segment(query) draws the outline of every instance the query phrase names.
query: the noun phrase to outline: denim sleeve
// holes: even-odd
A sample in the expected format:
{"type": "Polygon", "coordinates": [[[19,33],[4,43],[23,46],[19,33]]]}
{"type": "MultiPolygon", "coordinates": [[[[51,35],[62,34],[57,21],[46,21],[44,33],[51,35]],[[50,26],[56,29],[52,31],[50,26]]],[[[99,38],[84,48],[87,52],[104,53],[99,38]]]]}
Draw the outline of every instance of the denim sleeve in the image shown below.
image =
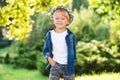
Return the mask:
{"type": "Polygon", "coordinates": [[[47,34],[45,38],[44,45],[43,54],[46,59],[50,56],[49,48],[48,43],[48,37],[47,34]]]}
{"type": "Polygon", "coordinates": [[[76,60],[76,39],[74,35],[73,38],[73,44],[74,56],[74,60],[76,60]]]}

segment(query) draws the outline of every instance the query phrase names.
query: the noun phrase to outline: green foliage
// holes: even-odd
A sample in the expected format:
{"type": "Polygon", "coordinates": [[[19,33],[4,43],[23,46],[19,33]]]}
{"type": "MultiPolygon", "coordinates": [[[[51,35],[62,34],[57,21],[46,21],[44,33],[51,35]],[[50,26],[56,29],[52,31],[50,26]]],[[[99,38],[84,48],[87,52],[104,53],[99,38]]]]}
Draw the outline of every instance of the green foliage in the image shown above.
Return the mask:
{"type": "Polygon", "coordinates": [[[74,19],[73,23],[69,26],[71,30],[75,33],[77,40],[78,41],[90,41],[94,39],[98,40],[102,40],[107,39],[105,40],[109,39],[109,33],[110,35],[109,30],[109,25],[104,23],[105,22],[101,21],[101,18],[93,11],[94,10],[90,8],[86,9],[82,7],[81,6],[81,11],[74,11],[74,19]]]}
{"type": "Polygon", "coordinates": [[[7,5],[6,0],[0,0],[0,7],[2,7],[6,5],[6,3],[7,5]]]}
{"type": "Polygon", "coordinates": [[[110,25],[111,30],[110,31],[110,41],[113,43],[119,43],[120,39],[120,31],[119,33],[120,29],[120,25],[119,27],[120,23],[120,0],[89,0],[90,6],[90,7],[94,8],[96,12],[100,15],[101,15],[102,19],[103,20],[107,23],[111,24],[110,25]]]}
{"type": "Polygon", "coordinates": [[[35,15],[31,17],[35,22],[34,26],[31,32],[29,37],[28,38],[23,40],[24,41],[15,41],[15,43],[13,43],[11,49],[10,53],[11,57],[11,63],[15,65],[17,67],[23,67],[29,69],[37,69],[44,75],[48,75],[48,72],[45,71],[45,66],[47,65],[45,59],[44,59],[42,54],[43,48],[43,44],[45,35],[49,28],[53,28],[54,26],[51,21],[49,16],[46,14],[40,13],[36,13],[35,15]],[[12,56],[13,54],[13,58],[12,56]]]}
{"type": "Polygon", "coordinates": [[[41,48],[42,50],[41,46],[43,46],[43,42],[39,41],[40,42],[33,42],[36,43],[32,46],[27,44],[27,45],[21,42],[17,42],[12,45],[11,49],[12,49],[10,53],[11,57],[10,58],[10,64],[11,64],[15,65],[13,66],[17,68],[20,67],[32,70],[34,69],[38,69],[41,74],[44,75],[48,75],[48,72],[45,71],[45,67],[47,64],[46,60],[43,58],[43,53],[42,55],[41,48]]]}
{"type": "Polygon", "coordinates": [[[54,6],[58,5],[58,2],[60,6],[61,4],[64,5],[67,3],[67,0],[57,0],[59,1],[51,0],[6,0],[7,5],[3,7],[0,8],[0,26],[7,26],[9,31],[8,34],[9,35],[5,35],[10,39],[15,39],[20,40],[25,38],[29,36],[28,32],[29,33],[31,30],[32,32],[32,25],[34,22],[35,21],[31,20],[30,16],[31,16],[36,12],[45,12],[49,11],[50,7],[50,6],[54,6]]]}
{"type": "MultiPolygon", "coordinates": [[[[37,67],[36,68],[37,55],[41,53],[39,51],[34,49],[34,48],[36,45],[32,47],[28,47],[30,46],[24,44],[20,42],[16,42],[16,45],[15,42],[12,48],[14,48],[14,53],[17,52],[15,57],[11,58],[11,59],[10,63],[15,65],[17,67],[21,67],[29,69],[36,69],[37,67]]],[[[11,54],[12,56],[12,53],[11,54]]]]}
{"type": "MultiPolygon", "coordinates": [[[[8,65],[10,58],[9,60],[10,57],[8,53],[9,53],[10,49],[9,47],[3,47],[5,48],[0,48],[0,63],[7,63],[8,65]]],[[[2,44],[2,46],[3,46],[3,45],[2,44]]]]}
{"type": "Polygon", "coordinates": [[[85,7],[83,8],[88,8],[88,0],[72,0],[72,10],[74,11],[76,8],[79,12],[81,6],[85,7]]]}
{"type": "MultiPolygon", "coordinates": [[[[33,39],[36,39],[38,41],[40,40],[40,37],[42,40],[46,34],[46,33],[50,29],[54,27],[52,20],[50,19],[50,16],[48,14],[45,14],[45,13],[40,13],[40,12],[35,14],[36,14],[31,17],[36,22],[34,23],[33,31],[31,32],[31,36],[29,38],[32,38],[32,39],[30,39],[29,41],[32,40],[34,41],[33,39]],[[35,37],[34,35],[36,35],[35,37]],[[36,39],[37,38],[37,39],[36,39]]],[[[31,42],[30,42],[31,43],[31,42]]]]}
{"type": "Polygon", "coordinates": [[[46,67],[48,63],[46,59],[45,61],[45,59],[42,54],[42,53],[36,57],[38,57],[37,60],[37,64],[36,62],[37,68],[42,75],[47,76],[49,75],[49,72],[45,70],[45,66],[46,67]]]}
{"type": "Polygon", "coordinates": [[[0,48],[4,48],[10,45],[11,45],[12,41],[10,40],[0,40],[0,48]]]}
{"type": "Polygon", "coordinates": [[[77,72],[76,74],[88,73],[92,73],[93,70],[96,73],[103,72],[101,71],[106,71],[110,72],[112,71],[119,72],[120,70],[119,71],[120,65],[120,54],[118,53],[118,49],[117,45],[113,44],[115,45],[109,43],[105,41],[100,41],[92,40],[92,41],[87,43],[85,42],[78,42],[77,47],[77,57],[78,59],[76,65],[76,72],[77,72]]]}

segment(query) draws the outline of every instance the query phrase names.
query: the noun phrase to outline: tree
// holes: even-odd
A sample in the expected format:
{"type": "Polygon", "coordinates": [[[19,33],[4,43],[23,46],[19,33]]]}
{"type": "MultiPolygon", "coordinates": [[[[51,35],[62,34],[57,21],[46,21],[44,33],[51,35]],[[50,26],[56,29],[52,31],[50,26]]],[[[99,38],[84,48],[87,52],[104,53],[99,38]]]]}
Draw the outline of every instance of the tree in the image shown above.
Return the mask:
{"type": "Polygon", "coordinates": [[[5,0],[0,0],[0,7],[2,7],[6,5],[7,4],[5,0]]]}
{"type": "Polygon", "coordinates": [[[72,0],[72,10],[76,9],[79,10],[80,10],[81,5],[82,6],[86,8],[88,8],[88,0],[72,0]]]}
{"type": "Polygon", "coordinates": [[[88,9],[81,7],[80,9],[82,10],[78,11],[74,11],[74,18],[73,22],[69,27],[75,34],[76,35],[76,39],[77,41],[81,41],[90,42],[90,41],[95,39],[96,40],[102,41],[103,40],[108,40],[109,38],[109,28],[107,24],[104,24],[104,23],[101,19],[98,14],[96,14],[92,8],[88,7],[88,9]]]}
{"type": "Polygon", "coordinates": [[[34,22],[31,18],[32,15],[34,15],[34,13],[39,12],[43,12],[47,11],[53,6],[57,6],[58,4],[61,5],[65,5],[67,2],[67,0],[57,0],[59,1],[52,0],[4,0],[4,2],[6,1],[6,5],[1,7],[0,8],[0,26],[6,26],[8,29],[8,33],[7,37],[10,39],[15,39],[20,40],[24,38],[29,36],[29,33],[32,29],[32,25],[34,22]]]}
{"type": "Polygon", "coordinates": [[[89,0],[89,3],[92,8],[94,8],[97,13],[103,18],[104,22],[111,24],[110,25],[111,30],[110,31],[110,41],[113,43],[120,43],[120,0],[89,0]]]}

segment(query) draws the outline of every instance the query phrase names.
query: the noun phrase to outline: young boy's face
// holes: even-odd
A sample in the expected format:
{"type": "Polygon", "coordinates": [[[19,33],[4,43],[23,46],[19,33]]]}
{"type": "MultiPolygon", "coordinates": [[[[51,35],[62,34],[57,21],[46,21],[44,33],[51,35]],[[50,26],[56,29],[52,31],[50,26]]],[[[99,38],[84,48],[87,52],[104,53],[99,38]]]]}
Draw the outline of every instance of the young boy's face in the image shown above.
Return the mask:
{"type": "Polygon", "coordinates": [[[53,21],[57,29],[58,28],[66,28],[69,23],[69,20],[64,16],[62,12],[56,12],[58,13],[54,13],[53,17],[53,21]]]}

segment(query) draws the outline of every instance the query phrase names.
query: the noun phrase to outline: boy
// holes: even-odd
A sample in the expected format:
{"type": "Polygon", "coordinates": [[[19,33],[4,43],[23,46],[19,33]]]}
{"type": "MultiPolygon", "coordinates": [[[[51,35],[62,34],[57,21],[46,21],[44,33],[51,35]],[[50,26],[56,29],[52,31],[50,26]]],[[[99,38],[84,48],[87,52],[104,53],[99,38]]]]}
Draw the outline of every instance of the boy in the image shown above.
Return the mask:
{"type": "Polygon", "coordinates": [[[64,6],[59,6],[55,8],[54,9],[51,13],[51,17],[55,26],[55,29],[48,31],[48,33],[46,35],[44,46],[44,51],[43,53],[45,57],[49,62],[48,66],[46,68],[47,70],[50,69],[50,74],[49,79],[52,80],[59,80],[60,78],[64,78],[64,80],[74,80],[74,61],[76,58],[76,42],[74,34],[66,27],[72,22],[73,18],[73,16],[70,12],[69,8],[68,8],[64,6]]]}

